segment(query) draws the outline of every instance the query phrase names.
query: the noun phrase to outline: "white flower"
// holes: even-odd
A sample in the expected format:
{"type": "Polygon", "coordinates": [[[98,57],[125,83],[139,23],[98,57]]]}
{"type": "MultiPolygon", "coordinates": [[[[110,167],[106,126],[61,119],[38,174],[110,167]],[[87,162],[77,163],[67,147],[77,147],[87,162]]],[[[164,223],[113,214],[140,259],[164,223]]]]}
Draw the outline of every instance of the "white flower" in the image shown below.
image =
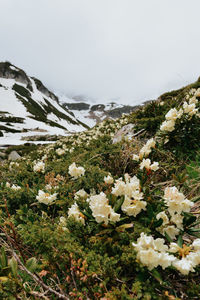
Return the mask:
{"type": "Polygon", "coordinates": [[[173,240],[174,240],[179,233],[180,230],[173,225],[170,225],[163,228],[163,236],[165,232],[166,233],[167,233],[169,237],[173,240]]]}
{"type": "Polygon", "coordinates": [[[69,166],[69,170],[68,173],[73,177],[75,178],[73,179],[78,179],[76,178],[83,176],[85,173],[85,169],[82,167],[77,167],[75,162],[73,163],[69,166]]]}
{"type": "Polygon", "coordinates": [[[65,150],[61,149],[63,148],[58,148],[57,150],[56,148],[56,153],[60,156],[64,154],[65,154],[65,150]]]}
{"type": "Polygon", "coordinates": [[[72,217],[74,217],[76,221],[81,222],[83,224],[85,224],[85,220],[84,216],[80,211],[78,206],[76,202],[68,209],[68,217],[74,216],[72,217]]]}
{"type": "Polygon", "coordinates": [[[198,99],[197,101],[196,96],[194,96],[189,100],[189,104],[195,104],[195,106],[198,102],[198,99]]]}
{"type": "Polygon", "coordinates": [[[106,175],[104,178],[104,182],[107,184],[113,184],[114,180],[113,179],[109,174],[106,178],[106,175]]]}
{"type": "Polygon", "coordinates": [[[88,194],[86,193],[84,189],[82,189],[78,191],[75,193],[75,198],[76,200],[80,198],[87,198],[88,194]]]}
{"type": "Polygon", "coordinates": [[[150,149],[155,147],[155,141],[152,137],[151,139],[147,141],[147,142],[141,149],[139,153],[139,159],[143,159],[141,158],[146,157],[151,153],[152,150],[150,149]]]}
{"type": "Polygon", "coordinates": [[[163,211],[159,213],[156,215],[156,218],[157,220],[162,219],[163,221],[162,226],[163,226],[169,223],[169,219],[165,212],[163,211]]]}
{"type": "Polygon", "coordinates": [[[159,265],[160,253],[157,252],[150,248],[151,249],[145,250],[140,250],[142,251],[138,252],[137,259],[139,259],[142,264],[148,267],[149,270],[151,270],[159,265]]]}
{"type": "Polygon", "coordinates": [[[14,184],[10,187],[11,189],[17,191],[15,190],[20,190],[22,188],[19,186],[14,184]]]}
{"type": "Polygon", "coordinates": [[[149,170],[155,171],[159,169],[158,165],[160,164],[157,162],[153,162],[153,164],[151,164],[151,160],[149,159],[143,159],[143,160],[140,164],[140,169],[146,168],[144,169],[149,170]]]}
{"type": "Polygon", "coordinates": [[[132,216],[136,217],[142,210],[146,210],[147,201],[143,201],[131,199],[127,196],[125,194],[125,199],[121,207],[122,211],[126,213],[128,216],[132,216]]]}
{"type": "Polygon", "coordinates": [[[140,169],[146,168],[144,169],[150,170],[151,160],[149,159],[143,159],[141,163],[140,164],[140,169]]]}
{"type": "Polygon", "coordinates": [[[176,253],[180,250],[180,248],[177,243],[173,242],[171,243],[170,244],[169,252],[176,253]]]}
{"type": "Polygon", "coordinates": [[[151,270],[156,267],[160,265],[163,269],[170,266],[175,260],[176,258],[172,255],[171,255],[165,252],[168,251],[168,246],[164,244],[164,239],[160,239],[160,238],[154,240],[154,238],[143,233],[141,233],[140,238],[137,239],[137,243],[132,243],[132,244],[137,252],[137,258],[143,265],[147,266],[149,270],[151,270]]]}
{"type": "Polygon", "coordinates": [[[172,110],[171,108],[165,116],[166,120],[172,120],[176,121],[178,113],[179,112],[175,109],[177,108],[172,108],[172,110]]]}
{"type": "Polygon", "coordinates": [[[162,268],[163,269],[164,269],[172,265],[172,263],[177,259],[174,256],[167,253],[162,252],[160,255],[159,260],[159,264],[162,268]]]}
{"type": "Polygon", "coordinates": [[[61,216],[59,222],[59,226],[61,226],[64,231],[67,231],[67,226],[66,228],[67,222],[67,221],[65,217],[61,216]]]}
{"type": "Polygon", "coordinates": [[[172,187],[166,187],[164,193],[164,199],[168,201],[173,200],[179,201],[183,201],[185,197],[184,196],[183,194],[179,192],[177,188],[174,186],[172,187]]]}
{"type": "Polygon", "coordinates": [[[42,161],[38,161],[37,163],[36,161],[33,167],[34,172],[38,172],[43,173],[45,172],[45,163],[42,161]]]}
{"type": "Polygon", "coordinates": [[[172,214],[171,217],[171,222],[173,222],[177,227],[178,228],[182,230],[183,230],[183,216],[181,214],[175,213],[177,214],[172,214]]]}
{"type": "Polygon", "coordinates": [[[52,203],[52,202],[56,200],[57,196],[57,193],[52,194],[52,195],[41,190],[39,190],[38,195],[37,197],[36,195],[36,199],[41,203],[43,203],[47,205],[52,203]]]}
{"type": "Polygon", "coordinates": [[[61,216],[59,222],[60,225],[62,226],[66,226],[66,223],[67,221],[65,217],[61,216]]]}
{"type": "Polygon", "coordinates": [[[112,189],[112,194],[117,195],[115,196],[120,196],[125,194],[125,189],[126,185],[125,182],[124,182],[120,179],[118,180],[116,180],[114,187],[112,189]]]}
{"type": "Polygon", "coordinates": [[[193,246],[195,251],[197,250],[200,251],[200,239],[197,239],[193,241],[192,246],[193,246]]]}
{"type": "Polygon", "coordinates": [[[175,121],[173,120],[169,120],[165,121],[161,124],[160,129],[162,131],[172,132],[174,130],[175,126],[175,121]]]}
{"type": "Polygon", "coordinates": [[[104,222],[105,225],[107,225],[109,221],[115,222],[119,221],[120,217],[120,214],[115,213],[111,206],[108,204],[108,200],[106,196],[102,191],[99,195],[95,195],[90,197],[89,200],[89,206],[92,212],[92,214],[98,224],[99,223],[104,222]]]}
{"type": "Polygon", "coordinates": [[[159,163],[157,162],[153,162],[153,164],[151,164],[151,170],[154,171],[158,170],[160,168],[158,167],[159,163]]]}
{"type": "Polygon", "coordinates": [[[193,266],[191,261],[186,258],[182,258],[181,260],[176,260],[173,262],[173,266],[178,270],[184,275],[188,275],[190,271],[191,272],[194,272],[193,266]]]}
{"type": "Polygon", "coordinates": [[[180,214],[182,213],[180,212],[189,212],[194,203],[186,199],[185,198],[183,194],[179,192],[177,188],[175,186],[173,187],[168,187],[165,189],[164,196],[165,202],[168,207],[168,211],[172,217],[175,213],[180,214]]]}
{"type": "Polygon", "coordinates": [[[114,211],[111,207],[110,212],[109,221],[110,219],[110,221],[115,223],[119,221],[120,221],[120,214],[119,214],[115,212],[114,211]]]}
{"type": "Polygon", "coordinates": [[[138,161],[139,161],[139,156],[134,154],[132,158],[133,160],[138,161]]]}
{"type": "Polygon", "coordinates": [[[198,110],[197,111],[195,103],[188,104],[187,102],[184,102],[183,106],[184,112],[192,116],[192,115],[196,114],[196,113],[198,110]]]}

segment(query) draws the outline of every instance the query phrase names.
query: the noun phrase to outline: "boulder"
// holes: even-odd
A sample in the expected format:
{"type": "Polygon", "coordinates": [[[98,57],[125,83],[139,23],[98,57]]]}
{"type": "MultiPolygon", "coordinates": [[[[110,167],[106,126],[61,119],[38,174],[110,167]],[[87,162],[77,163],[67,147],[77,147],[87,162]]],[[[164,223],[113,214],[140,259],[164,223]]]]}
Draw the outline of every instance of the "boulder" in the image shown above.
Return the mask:
{"type": "Polygon", "coordinates": [[[128,124],[124,126],[117,132],[113,138],[112,142],[114,143],[112,144],[119,143],[123,138],[127,139],[131,139],[134,135],[134,129],[135,125],[130,123],[131,124],[128,124]]]}
{"type": "Polygon", "coordinates": [[[21,156],[15,151],[13,151],[9,154],[8,159],[8,160],[15,161],[21,158],[21,156]]]}

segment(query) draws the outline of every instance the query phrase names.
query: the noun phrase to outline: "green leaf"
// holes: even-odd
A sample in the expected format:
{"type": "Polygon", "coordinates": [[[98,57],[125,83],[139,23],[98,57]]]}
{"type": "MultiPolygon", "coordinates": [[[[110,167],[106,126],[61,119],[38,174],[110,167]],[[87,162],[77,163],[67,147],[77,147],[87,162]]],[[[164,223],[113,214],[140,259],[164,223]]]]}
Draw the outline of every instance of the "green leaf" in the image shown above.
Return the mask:
{"type": "Polygon", "coordinates": [[[1,249],[0,263],[2,268],[5,268],[6,267],[8,263],[6,254],[5,249],[3,246],[1,249]]]}
{"type": "Polygon", "coordinates": [[[124,201],[124,200],[123,196],[122,198],[118,199],[115,204],[114,207],[114,211],[117,212],[119,211],[124,201]]]}
{"type": "Polygon", "coordinates": [[[193,215],[189,213],[184,213],[184,215],[183,224],[188,227],[189,226],[196,221],[197,218],[193,215]]]}
{"type": "Polygon", "coordinates": [[[173,243],[173,241],[165,231],[165,236],[169,243],[170,242],[171,243],[172,241],[173,243]]]}
{"type": "Polygon", "coordinates": [[[149,218],[152,219],[153,219],[154,215],[154,212],[152,207],[148,202],[147,207],[147,213],[149,218]]]}
{"type": "Polygon", "coordinates": [[[163,281],[160,273],[155,269],[154,268],[151,272],[151,273],[156,280],[157,280],[161,285],[163,281]]]}
{"type": "Polygon", "coordinates": [[[26,265],[25,265],[27,269],[31,272],[35,272],[35,271],[37,268],[38,267],[36,258],[34,257],[31,258],[26,261],[26,265]]]}
{"type": "Polygon", "coordinates": [[[183,244],[183,242],[182,235],[179,235],[177,242],[178,246],[182,248],[183,244]]]}
{"type": "Polygon", "coordinates": [[[15,278],[16,276],[17,278],[17,273],[18,267],[17,260],[13,257],[12,257],[9,262],[9,266],[11,267],[12,272],[15,278]]]}
{"type": "Polygon", "coordinates": [[[155,221],[153,224],[153,228],[155,228],[160,227],[163,223],[163,219],[159,218],[161,219],[155,221]]]}

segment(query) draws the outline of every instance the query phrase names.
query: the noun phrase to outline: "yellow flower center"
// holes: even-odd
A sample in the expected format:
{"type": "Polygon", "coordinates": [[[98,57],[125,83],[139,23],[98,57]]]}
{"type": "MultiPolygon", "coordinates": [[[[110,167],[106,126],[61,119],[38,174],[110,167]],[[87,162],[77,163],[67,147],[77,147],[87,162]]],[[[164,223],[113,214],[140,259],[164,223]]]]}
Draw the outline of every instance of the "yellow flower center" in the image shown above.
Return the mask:
{"type": "Polygon", "coordinates": [[[188,246],[187,247],[184,243],[182,248],[179,248],[179,254],[181,257],[185,257],[186,256],[190,253],[191,249],[192,248],[188,246]]]}

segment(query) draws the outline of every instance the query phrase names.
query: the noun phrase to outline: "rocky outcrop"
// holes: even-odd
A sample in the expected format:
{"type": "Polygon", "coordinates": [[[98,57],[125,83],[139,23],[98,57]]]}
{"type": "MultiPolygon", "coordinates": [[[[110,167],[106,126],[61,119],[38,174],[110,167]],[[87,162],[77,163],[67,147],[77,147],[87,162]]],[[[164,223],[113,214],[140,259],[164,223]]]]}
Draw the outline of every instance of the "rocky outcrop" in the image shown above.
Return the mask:
{"type": "Polygon", "coordinates": [[[21,158],[21,156],[15,151],[13,151],[9,154],[8,159],[8,160],[15,161],[21,158]]]}
{"type": "Polygon", "coordinates": [[[130,124],[124,126],[118,131],[117,132],[113,138],[113,144],[118,143],[123,139],[125,138],[126,139],[131,139],[134,135],[134,129],[135,125],[130,123],[130,124]]]}
{"type": "Polygon", "coordinates": [[[31,82],[29,78],[26,74],[22,69],[16,67],[9,62],[1,62],[0,65],[0,77],[8,79],[13,79],[18,82],[26,84],[27,88],[31,90],[32,92],[32,86],[31,82]]]}
{"type": "Polygon", "coordinates": [[[58,97],[47,89],[43,84],[41,81],[34,77],[31,77],[34,81],[38,90],[46,96],[49,97],[57,102],[59,102],[58,97]]]}

